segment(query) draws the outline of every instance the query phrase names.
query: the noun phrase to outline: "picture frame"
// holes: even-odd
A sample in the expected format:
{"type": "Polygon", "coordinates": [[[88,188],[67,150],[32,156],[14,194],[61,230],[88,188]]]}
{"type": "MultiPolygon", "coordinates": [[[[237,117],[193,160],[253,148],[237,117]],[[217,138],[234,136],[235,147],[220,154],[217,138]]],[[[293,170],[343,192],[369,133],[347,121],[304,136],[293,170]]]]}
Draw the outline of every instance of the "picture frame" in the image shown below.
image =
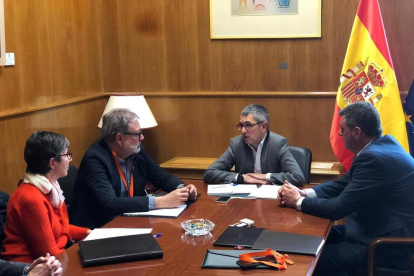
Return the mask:
{"type": "Polygon", "coordinates": [[[239,39],[262,38],[314,38],[321,37],[321,0],[210,0],[210,35],[211,39],[239,39]],[[279,5],[278,7],[283,9],[282,4],[296,5],[296,10],[290,13],[285,13],[282,9],[280,12],[271,10],[276,10],[273,5],[279,5]],[[258,10],[259,5],[262,5],[258,10]]]}
{"type": "Polygon", "coordinates": [[[5,64],[6,53],[5,46],[5,29],[4,10],[4,0],[0,0],[0,66],[4,66],[5,64]]]}

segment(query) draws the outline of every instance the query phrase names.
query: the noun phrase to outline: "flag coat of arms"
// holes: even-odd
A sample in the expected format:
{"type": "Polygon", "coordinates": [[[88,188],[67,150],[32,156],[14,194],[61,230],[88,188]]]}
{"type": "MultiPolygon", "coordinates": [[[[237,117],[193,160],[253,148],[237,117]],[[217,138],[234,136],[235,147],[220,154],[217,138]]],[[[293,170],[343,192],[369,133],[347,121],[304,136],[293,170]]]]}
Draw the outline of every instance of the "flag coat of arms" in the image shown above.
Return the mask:
{"type": "Polygon", "coordinates": [[[363,101],[371,103],[378,110],[381,120],[384,135],[389,134],[393,135],[407,152],[409,149],[404,114],[402,108],[399,91],[384,29],[378,0],[361,0],[357,12],[351,34],[340,78],[340,84],[336,98],[334,114],[331,128],[330,139],[333,150],[336,156],[346,170],[349,170],[353,160],[354,154],[345,148],[342,138],[338,135],[340,118],[338,111],[350,104],[359,101],[363,101]]]}

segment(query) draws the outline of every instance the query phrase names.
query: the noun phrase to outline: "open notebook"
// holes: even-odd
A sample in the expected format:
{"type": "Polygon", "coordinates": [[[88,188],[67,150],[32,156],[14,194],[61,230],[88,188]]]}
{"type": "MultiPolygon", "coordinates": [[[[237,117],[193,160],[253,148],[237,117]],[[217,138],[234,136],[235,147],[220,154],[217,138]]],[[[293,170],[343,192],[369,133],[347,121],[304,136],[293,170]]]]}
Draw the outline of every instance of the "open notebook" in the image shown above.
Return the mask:
{"type": "Polygon", "coordinates": [[[255,250],[270,248],[279,252],[284,253],[290,253],[310,255],[317,255],[324,243],[324,238],[319,236],[315,236],[282,232],[273,231],[269,231],[265,230],[260,235],[253,245],[252,249],[257,249],[255,250]]]}
{"type": "Polygon", "coordinates": [[[154,238],[152,234],[148,234],[131,235],[85,241],[81,241],[78,243],[79,247],[79,253],[83,267],[92,266],[132,261],[150,259],[161,258],[163,257],[163,253],[158,243],[154,238]]]}

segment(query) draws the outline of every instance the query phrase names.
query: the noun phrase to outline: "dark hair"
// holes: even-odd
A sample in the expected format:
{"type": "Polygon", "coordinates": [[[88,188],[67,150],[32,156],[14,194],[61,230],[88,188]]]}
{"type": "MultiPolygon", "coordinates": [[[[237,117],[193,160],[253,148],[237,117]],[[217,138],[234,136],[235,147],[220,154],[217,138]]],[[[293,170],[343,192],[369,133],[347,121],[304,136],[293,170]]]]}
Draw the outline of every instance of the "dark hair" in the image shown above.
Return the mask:
{"type": "Polygon", "coordinates": [[[241,113],[241,116],[244,116],[253,115],[253,116],[257,123],[258,122],[265,122],[269,124],[269,115],[268,111],[264,106],[257,104],[250,104],[243,109],[241,113]]]}
{"type": "Polygon", "coordinates": [[[129,124],[133,121],[140,119],[135,113],[127,109],[116,108],[112,110],[103,116],[103,120],[101,132],[101,137],[107,142],[114,142],[117,133],[124,133],[129,131],[129,124]]]}
{"type": "Polygon", "coordinates": [[[345,116],[346,120],[347,126],[351,129],[358,127],[369,137],[376,137],[382,133],[381,122],[380,117],[375,107],[371,104],[367,102],[356,102],[349,105],[343,109],[339,111],[339,116],[345,116]]]}
{"type": "Polygon", "coordinates": [[[32,134],[28,139],[25,146],[24,153],[24,158],[27,165],[26,172],[33,174],[40,174],[44,175],[51,169],[49,166],[49,160],[52,158],[59,162],[61,161],[61,155],[69,146],[69,142],[63,135],[56,133],[45,131],[37,131],[32,134]]]}

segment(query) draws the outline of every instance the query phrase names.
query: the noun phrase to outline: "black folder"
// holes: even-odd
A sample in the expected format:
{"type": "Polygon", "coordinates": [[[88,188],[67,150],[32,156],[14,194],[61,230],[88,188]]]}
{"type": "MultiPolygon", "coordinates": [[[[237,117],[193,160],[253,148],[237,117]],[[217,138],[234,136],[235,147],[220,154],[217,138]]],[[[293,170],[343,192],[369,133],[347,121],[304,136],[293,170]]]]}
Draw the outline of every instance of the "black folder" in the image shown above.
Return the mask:
{"type": "Polygon", "coordinates": [[[306,235],[289,233],[283,232],[267,231],[263,231],[259,237],[253,245],[253,249],[264,249],[269,248],[277,251],[281,253],[290,253],[310,255],[317,255],[324,242],[324,237],[306,235]]]}
{"type": "Polygon", "coordinates": [[[213,245],[220,246],[236,246],[241,245],[245,247],[252,247],[257,239],[265,229],[265,228],[241,227],[229,226],[219,237],[213,245]]]}
{"type": "Polygon", "coordinates": [[[163,253],[158,243],[155,239],[152,234],[141,234],[139,235],[133,235],[109,238],[84,241],[79,241],[79,253],[84,267],[132,261],[150,259],[161,258],[163,257],[163,253]]]}
{"type": "MultiPolygon", "coordinates": [[[[257,250],[207,250],[205,256],[201,265],[202,268],[217,268],[215,269],[222,268],[236,268],[240,269],[241,267],[235,262],[239,261],[239,255],[252,252],[257,252],[257,250]]],[[[269,268],[268,266],[260,264],[253,268],[269,268]]]]}

